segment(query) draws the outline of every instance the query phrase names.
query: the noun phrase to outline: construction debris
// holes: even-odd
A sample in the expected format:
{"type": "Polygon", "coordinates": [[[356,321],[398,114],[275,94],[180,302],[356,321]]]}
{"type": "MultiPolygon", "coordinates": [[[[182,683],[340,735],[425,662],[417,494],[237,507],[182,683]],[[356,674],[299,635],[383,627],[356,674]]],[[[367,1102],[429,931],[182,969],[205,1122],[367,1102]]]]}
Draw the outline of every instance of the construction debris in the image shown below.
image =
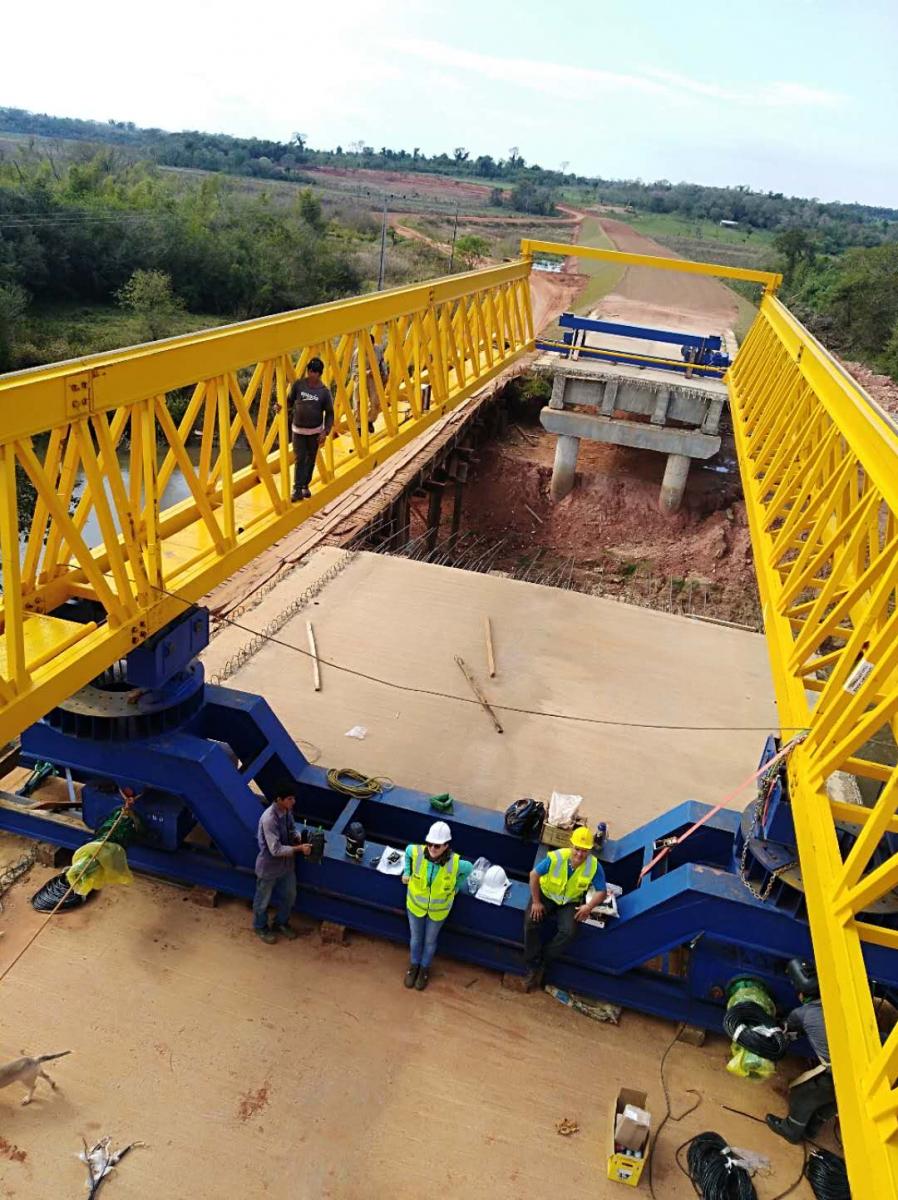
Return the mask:
{"type": "Polygon", "coordinates": [[[77,1157],[87,1165],[89,1179],[88,1184],[88,1200],[92,1200],[97,1196],[101,1182],[110,1175],[117,1165],[133,1148],[146,1145],[138,1140],[117,1151],[112,1150],[112,1137],[106,1137],[97,1142],[89,1151],[86,1142],[82,1135],[83,1150],[77,1157]]]}
{"type": "Polygon", "coordinates": [[[559,1135],[567,1137],[579,1132],[580,1127],[577,1122],[564,1117],[555,1124],[556,1131],[559,1135]]]}
{"type": "Polygon", "coordinates": [[[312,624],[310,621],[306,623],[309,646],[313,663],[314,685],[314,690],[318,693],[321,689],[321,678],[320,665],[315,637],[312,624]]]}
{"type": "Polygon", "coordinates": [[[620,1006],[605,1002],[590,999],[570,993],[553,985],[547,985],[544,990],[551,996],[566,1006],[594,1020],[605,1023],[618,1024],[622,1010],[620,1006]]]}
{"type": "Polygon", "coordinates": [[[492,637],[491,622],[489,616],[484,616],[484,622],[488,667],[489,671],[489,675],[492,679],[496,674],[496,670],[493,641],[492,637]]]}
{"type": "Polygon", "coordinates": [[[503,733],[503,728],[498,718],[464,661],[460,656],[455,656],[455,660],[465,676],[476,698],[491,718],[498,733],[503,733]]]}

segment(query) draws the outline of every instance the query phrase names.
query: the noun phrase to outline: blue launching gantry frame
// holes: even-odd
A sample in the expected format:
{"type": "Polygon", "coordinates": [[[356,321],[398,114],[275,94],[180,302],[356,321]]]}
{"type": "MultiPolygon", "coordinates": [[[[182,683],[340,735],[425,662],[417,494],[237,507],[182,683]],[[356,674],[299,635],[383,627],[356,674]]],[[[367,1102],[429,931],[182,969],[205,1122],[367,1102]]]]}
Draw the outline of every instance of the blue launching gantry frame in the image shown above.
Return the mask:
{"type": "MultiPolygon", "coordinates": [[[[141,679],[140,688],[122,691],[123,678],[87,689],[22,734],[22,758],[27,762],[50,761],[82,782],[82,820],[30,811],[25,800],[5,793],[0,800],[0,828],[75,849],[119,804],[118,787],[129,786],[142,794],[137,806],[146,827],[145,840],[128,847],[128,860],[136,870],[249,898],[254,893],[257,819],[280,783],[291,781],[298,825],[324,831],[323,859],[297,861],[299,912],[398,942],[408,939],[402,880],[375,869],[380,855],[423,840],[435,815],[427,794],[399,787],[371,798],[348,797],[328,786],[326,770],[308,763],[264,698],[204,683],[202,667],[193,657],[209,630],[204,610],[194,610],[126,659],[125,686],[141,679]],[[359,821],[367,833],[362,860],[347,855],[346,830],[359,821]]],[[[782,968],[788,959],[812,954],[801,896],[775,874],[792,838],[788,801],[780,782],[769,793],[762,824],[754,804],[743,815],[687,800],[639,829],[606,844],[600,856],[608,881],[621,887],[617,918],[608,917],[603,929],[584,924],[566,956],[551,967],[550,980],[562,987],[659,1016],[720,1030],[728,986],[746,975],[763,980],[784,1007],[795,1002],[782,968]],[[704,816],[702,827],[679,845],[672,842],[704,816]],[[770,881],[767,900],[759,900],[744,879],[758,891],[770,881]],[[642,876],[662,845],[669,851],[642,876]]],[[[505,831],[503,814],[458,802],[450,816],[455,850],[471,860],[481,857],[504,867],[512,884],[501,907],[459,894],[441,938],[441,952],[497,971],[523,973],[522,935],[530,869],[545,852],[537,837],[521,838],[505,831]]],[[[887,995],[898,989],[898,956],[869,944],[867,967],[887,995]]],[[[775,741],[769,738],[762,761],[775,754],[775,741]]]]}
{"type": "Polygon", "coordinates": [[[704,335],[617,323],[565,313],[557,321],[563,331],[562,340],[536,339],[536,348],[569,358],[575,350],[578,358],[645,367],[649,366],[689,376],[721,379],[730,365],[730,359],[722,348],[722,338],[717,335],[704,335]],[[614,349],[586,344],[586,333],[604,333],[628,339],[657,342],[679,346],[681,359],[676,359],[638,353],[637,349],[614,349]]]}

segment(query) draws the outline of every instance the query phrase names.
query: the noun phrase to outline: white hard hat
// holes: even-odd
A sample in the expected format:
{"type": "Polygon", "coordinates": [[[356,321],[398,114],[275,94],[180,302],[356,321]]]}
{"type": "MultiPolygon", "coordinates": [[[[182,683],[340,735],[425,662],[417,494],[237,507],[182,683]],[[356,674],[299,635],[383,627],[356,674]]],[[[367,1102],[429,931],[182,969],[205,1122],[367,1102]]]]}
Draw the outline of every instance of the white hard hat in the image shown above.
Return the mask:
{"type": "Polygon", "coordinates": [[[505,871],[500,865],[491,865],[486,872],[482,882],[476,894],[476,898],[498,905],[502,904],[510,883],[505,871]]]}
{"type": "Polygon", "coordinates": [[[451,840],[451,831],[449,825],[444,821],[438,821],[433,823],[426,837],[426,842],[430,844],[439,845],[448,844],[451,840]]]}

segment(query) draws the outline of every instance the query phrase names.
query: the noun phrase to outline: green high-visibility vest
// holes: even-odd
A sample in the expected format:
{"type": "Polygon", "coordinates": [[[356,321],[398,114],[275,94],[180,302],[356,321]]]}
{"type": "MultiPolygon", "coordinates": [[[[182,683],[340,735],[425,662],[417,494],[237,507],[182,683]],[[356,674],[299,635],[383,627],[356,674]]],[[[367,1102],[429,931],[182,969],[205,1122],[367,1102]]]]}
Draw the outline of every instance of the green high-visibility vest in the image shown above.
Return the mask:
{"type": "Polygon", "coordinates": [[[597,871],[597,860],[593,855],[589,854],[581,865],[569,873],[571,848],[552,851],[548,854],[550,865],[548,873],[539,877],[541,891],[546,898],[560,905],[582,901],[597,871]]]}
{"type": "Polygon", "coordinates": [[[427,856],[424,845],[413,846],[412,867],[407,890],[407,909],[417,917],[427,916],[434,921],[443,921],[449,915],[454,899],[460,861],[460,855],[453,853],[448,864],[437,866],[432,882],[428,885],[428,867],[434,863],[427,856]]]}

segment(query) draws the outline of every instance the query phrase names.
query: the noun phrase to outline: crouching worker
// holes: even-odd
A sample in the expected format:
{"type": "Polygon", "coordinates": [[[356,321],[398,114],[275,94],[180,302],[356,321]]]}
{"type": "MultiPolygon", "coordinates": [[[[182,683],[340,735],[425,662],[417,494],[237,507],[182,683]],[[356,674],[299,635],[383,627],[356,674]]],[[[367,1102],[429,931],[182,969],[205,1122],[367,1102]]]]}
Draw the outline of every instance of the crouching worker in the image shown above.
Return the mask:
{"type": "Polygon", "coordinates": [[[576,924],[587,920],[593,909],[606,900],[604,872],[592,850],[595,836],[587,828],[581,827],[572,832],[570,848],[551,851],[530,873],[530,902],[525,916],[524,939],[524,956],[528,971],[525,981],[526,990],[541,986],[546,969],[561,955],[576,935],[576,924]],[[547,917],[555,921],[557,930],[552,940],[544,947],[542,933],[542,924],[547,917]],[[594,896],[586,903],[586,893],[591,885],[596,889],[594,896]]]}
{"type": "Polygon", "coordinates": [[[263,813],[258,823],[257,838],[259,850],[255,866],[257,880],[253,906],[253,925],[255,934],[265,943],[274,944],[278,933],[290,941],[298,935],[289,925],[289,918],[296,900],[297,884],[294,860],[297,854],[309,855],[312,850],[311,844],[301,844],[292,815],[295,799],[290,786],[284,785],[278,789],[275,800],[263,813]],[[274,928],[270,927],[268,921],[268,907],[273,902],[276,907],[274,928]]]}
{"type": "Polygon", "coordinates": [[[437,821],[431,826],[424,845],[409,845],[405,852],[405,862],[402,880],[407,886],[407,910],[410,929],[410,962],[404,981],[406,987],[421,990],[427,987],[430,966],[434,956],[441,928],[452,907],[455,897],[474,865],[452,851],[450,828],[445,821],[437,821]]]}
{"type": "Polygon", "coordinates": [[[836,1115],[836,1099],[827,1037],[821,1001],[816,994],[802,993],[803,1004],[789,1013],[786,1024],[788,1032],[797,1037],[804,1035],[820,1063],[793,1081],[790,1086],[788,1115],[783,1118],[768,1113],[766,1117],[767,1125],[781,1137],[794,1144],[815,1136],[826,1121],[836,1115]]]}

